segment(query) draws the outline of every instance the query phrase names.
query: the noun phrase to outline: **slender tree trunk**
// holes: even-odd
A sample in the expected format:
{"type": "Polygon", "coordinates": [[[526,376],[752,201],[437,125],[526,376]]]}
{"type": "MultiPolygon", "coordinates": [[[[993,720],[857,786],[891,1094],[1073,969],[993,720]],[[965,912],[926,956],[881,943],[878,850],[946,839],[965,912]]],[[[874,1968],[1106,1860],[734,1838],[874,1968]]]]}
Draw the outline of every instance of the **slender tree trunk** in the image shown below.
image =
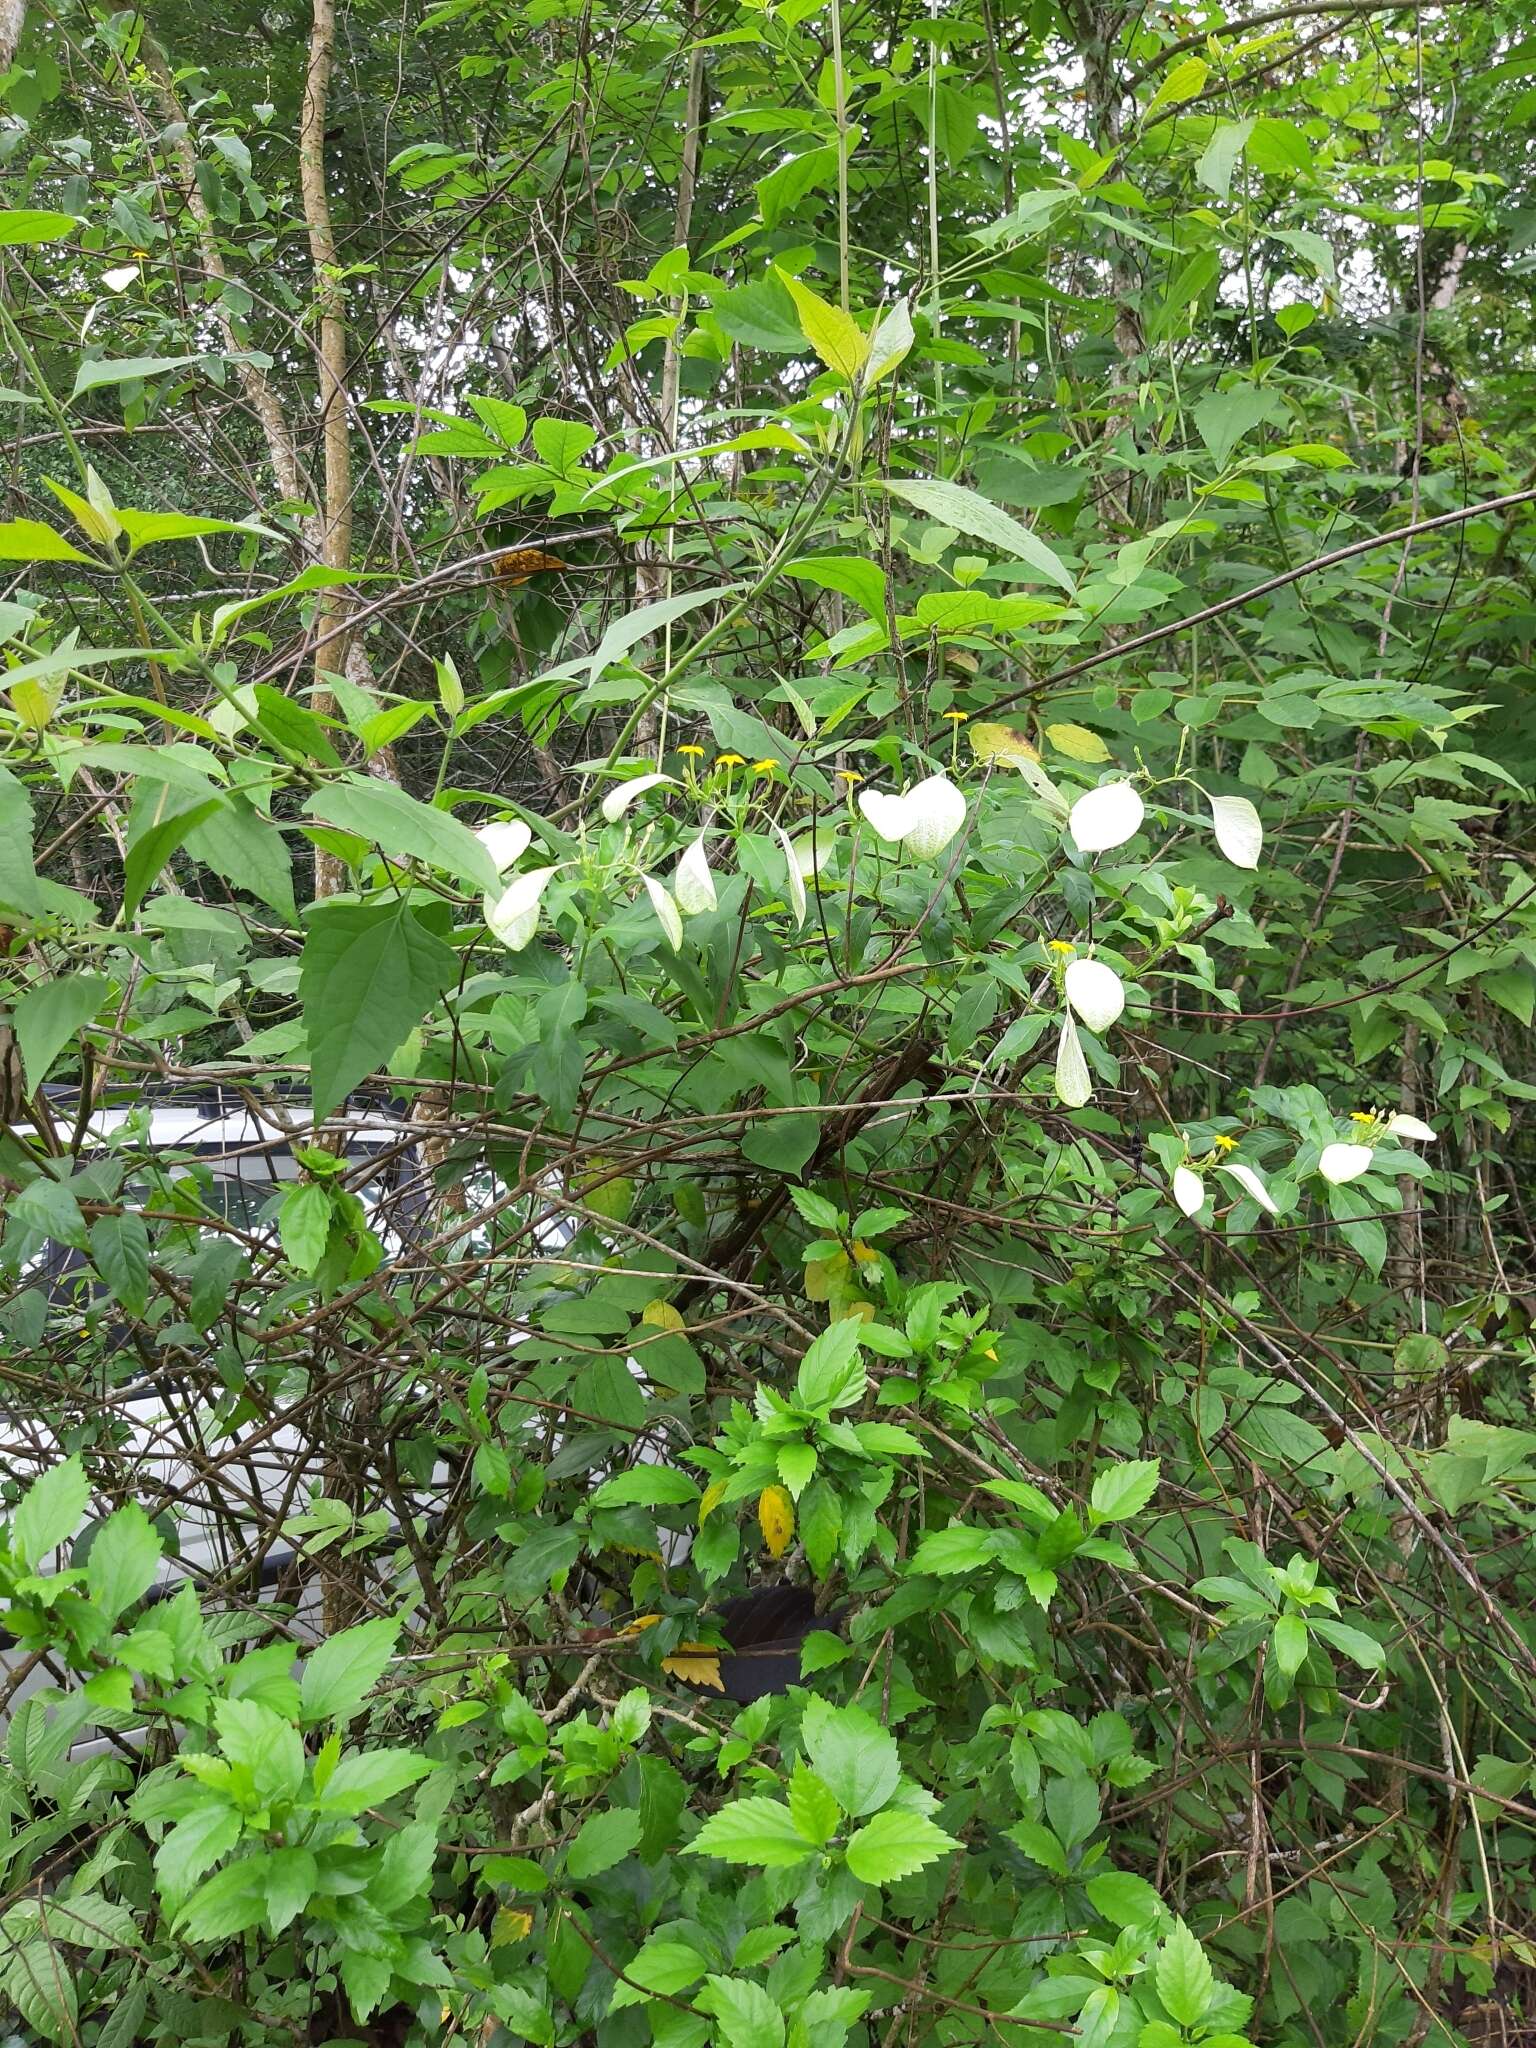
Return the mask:
{"type": "MultiPolygon", "coordinates": [[[[196,179],[197,154],[169,62],[152,36],[144,34],[138,54],[155,87],[166,124],[176,137],[171,147],[177,165],[180,194],[195,225],[204,272],[221,286],[228,281],[229,273],[212,218],[196,179]]],[[[270,380],[258,364],[238,362],[236,372],[240,385],[260,424],[280,498],[297,503],[307,496],[300,472],[293,434],[270,380]]],[[[243,352],[221,290],[213,309],[229,353],[238,358],[243,352]]]]}
{"type": "MultiPolygon", "coordinates": [[[[309,237],[319,329],[320,413],[324,462],[323,500],[320,513],[319,554],[325,567],[344,570],[350,566],[352,527],[352,473],[347,391],[345,305],[325,174],[324,143],[335,43],[335,0],[313,0],[312,26],[299,131],[299,171],[301,199],[309,237]]],[[[315,658],[313,709],[321,716],[334,716],[337,704],[326,675],[347,671],[346,597],[340,590],[322,594],[315,618],[320,639],[315,658]]],[[[334,856],[317,849],[315,865],[316,895],[334,895],[342,886],[346,869],[334,856]]]]}

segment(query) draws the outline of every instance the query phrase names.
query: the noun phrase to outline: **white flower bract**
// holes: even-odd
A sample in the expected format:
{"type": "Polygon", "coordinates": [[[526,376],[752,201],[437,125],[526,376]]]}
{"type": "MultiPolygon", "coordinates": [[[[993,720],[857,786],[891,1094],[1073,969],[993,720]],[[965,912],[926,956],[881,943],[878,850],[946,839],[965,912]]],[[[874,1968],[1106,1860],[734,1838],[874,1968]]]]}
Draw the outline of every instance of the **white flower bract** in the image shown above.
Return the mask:
{"type": "Polygon", "coordinates": [[[1074,1108],[1083,1106],[1091,1099],[1092,1083],[1075,1025],[1069,1012],[1063,1019],[1055,1069],[1054,1082],[1058,1099],[1066,1106],[1074,1108]]]}
{"type": "Polygon", "coordinates": [[[1322,1152],[1318,1164],[1318,1170],[1324,1179],[1335,1185],[1349,1183],[1369,1171],[1374,1154],[1369,1146],[1341,1142],[1328,1145],[1322,1152]]]}
{"type": "Polygon", "coordinates": [[[1104,963],[1086,959],[1074,959],[1065,969],[1064,984],[1067,1000],[1083,1024],[1099,1034],[1112,1026],[1124,1010],[1126,998],[1123,984],[1118,974],[1104,963]]]}
{"type": "Polygon", "coordinates": [[[1245,869],[1255,869],[1258,865],[1263,843],[1263,826],[1257,810],[1248,799],[1237,796],[1209,796],[1214,833],[1219,849],[1232,864],[1245,869]]]}
{"type": "Polygon", "coordinates": [[[717,908],[717,896],[713,876],[707,860],[705,835],[701,835],[687,847],[678,861],[673,880],[673,892],[679,907],[685,914],[697,914],[717,908]]]}
{"type": "Polygon", "coordinates": [[[676,778],[662,773],[651,773],[625,782],[609,792],[603,799],[600,807],[603,818],[610,823],[617,822],[640,796],[652,789],[662,785],[675,785],[676,778]]]}
{"type": "Polygon", "coordinates": [[[514,865],[531,844],[533,832],[525,822],[516,819],[507,821],[496,821],[480,826],[476,831],[476,836],[487,849],[499,872],[503,873],[514,865]]]}
{"type": "Polygon", "coordinates": [[[681,950],[683,938],[682,918],[677,904],[668,890],[654,877],[647,874],[641,877],[658,922],[674,951],[681,950]]]}
{"type": "Polygon", "coordinates": [[[1145,809],[1141,796],[1129,782],[1118,781],[1087,792],[1072,805],[1068,826],[1079,851],[1088,854],[1113,849],[1131,839],[1144,821],[1145,809]]]}
{"type": "Polygon", "coordinates": [[[1278,1210],[1268,1190],[1259,1176],[1252,1168],[1237,1162],[1219,1162],[1217,1170],[1236,1180],[1246,1193],[1268,1214],[1277,1216],[1278,1210]]]}
{"type": "Polygon", "coordinates": [[[557,866],[547,866],[518,875],[497,898],[487,895],[484,906],[486,923],[494,935],[510,952],[521,951],[533,937],[538,925],[543,893],[553,875],[559,871],[557,866]]]}
{"type": "Polygon", "coordinates": [[[861,792],[857,800],[860,812],[882,840],[903,846],[919,858],[932,859],[946,847],[964,825],[967,808],[963,792],[941,773],[927,778],[900,797],[877,791],[861,792]]]}
{"type": "Polygon", "coordinates": [[[773,828],[785,858],[787,892],[798,926],[803,926],[808,910],[808,899],[804,876],[801,870],[796,845],[790,841],[782,827],[774,823],[773,828]]]}
{"type": "Polygon", "coordinates": [[[1407,1114],[1397,1113],[1391,1116],[1386,1126],[1388,1134],[1394,1137],[1427,1143],[1436,1141],[1437,1133],[1420,1119],[1407,1114]]]}
{"type": "Polygon", "coordinates": [[[1187,1166],[1182,1165],[1174,1169],[1172,1180],[1172,1190],[1175,1203],[1184,1215],[1189,1218],[1195,1217],[1203,1207],[1206,1197],[1205,1185],[1200,1176],[1187,1166]]]}

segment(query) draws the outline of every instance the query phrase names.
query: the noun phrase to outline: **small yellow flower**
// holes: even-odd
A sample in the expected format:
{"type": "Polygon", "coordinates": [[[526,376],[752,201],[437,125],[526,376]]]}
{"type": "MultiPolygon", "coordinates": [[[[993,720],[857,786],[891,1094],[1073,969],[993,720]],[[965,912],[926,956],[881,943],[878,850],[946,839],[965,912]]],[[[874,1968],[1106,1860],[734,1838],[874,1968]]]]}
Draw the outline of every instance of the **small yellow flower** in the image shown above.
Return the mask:
{"type": "Polygon", "coordinates": [[[970,714],[962,710],[951,709],[943,712],[943,717],[947,720],[958,723],[967,721],[970,714]]]}
{"type": "Polygon", "coordinates": [[[745,765],[745,757],[735,753],[724,753],[717,756],[714,764],[716,768],[730,768],[745,765]]]}
{"type": "Polygon", "coordinates": [[[752,763],[752,772],[756,775],[773,775],[777,771],[779,764],[775,758],[764,758],[752,763]]]}
{"type": "Polygon", "coordinates": [[[705,750],[702,746],[695,744],[685,744],[678,747],[679,754],[688,758],[702,758],[705,750]]]}
{"type": "Polygon", "coordinates": [[[1046,942],[1046,950],[1061,956],[1075,953],[1076,949],[1073,943],[1058,939],[1046,942]]]}
{"type": "Polygon", "coordinates": [[[837,779],[842,780],[850,789],[864,778],[859,773],[846,769],[836,771],[837,779]]]}
{"type": "Polygon", "coordinates": [[[1213,1141],[1215,1150],[1225,1153],[1237,1149],[1238,1141],[1227,1134],[1216,1134],[1213,1141]]]}
{"type": "Polygon", "coordinates": [[[1364,1125],[1369,1125],[1374,1123],[1376,1119],[1373,1113],[1361,1112],[1350,1112],[1350,1121],[1364,1125]]]}

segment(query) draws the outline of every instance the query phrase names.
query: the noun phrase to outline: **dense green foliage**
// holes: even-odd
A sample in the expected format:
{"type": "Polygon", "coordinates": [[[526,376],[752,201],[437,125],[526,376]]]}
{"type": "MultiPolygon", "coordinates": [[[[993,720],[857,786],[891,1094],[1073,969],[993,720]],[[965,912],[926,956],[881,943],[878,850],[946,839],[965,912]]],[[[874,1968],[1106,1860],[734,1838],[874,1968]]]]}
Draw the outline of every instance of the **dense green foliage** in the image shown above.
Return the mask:
{"type": "Polygon", "coordinates": [[[9,452],[0,547],[0,1190],[0,2033],[63,2044],[352,2042],[874,2048],[1064,2037],[1084,2048],[1330,2048],[1515,2039],[1536,2013],[1531,1163],[1536,476],[1529,291],[1536,58],[1517,5],[1133,8],[1116,0],[466,1],[35,6],[0,82],[0,310],[9,452]],[[233,1207],[205,1162],[152,1141],[144,1108],[220,1082],[283,1142],[294,1176],[233,1207]],[[817,1598],[791,1686],[741,1705],[721,1692],[720,1600],[785,1577],[817,1598]]]}

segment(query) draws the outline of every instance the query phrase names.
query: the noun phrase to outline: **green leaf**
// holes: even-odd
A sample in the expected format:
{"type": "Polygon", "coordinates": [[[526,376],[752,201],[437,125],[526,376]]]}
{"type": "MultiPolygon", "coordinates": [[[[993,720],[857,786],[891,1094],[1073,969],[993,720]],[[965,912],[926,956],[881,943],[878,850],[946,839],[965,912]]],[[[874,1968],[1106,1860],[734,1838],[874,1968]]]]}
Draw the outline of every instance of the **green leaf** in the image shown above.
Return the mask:
{"type": "Polygon", "coordinates": [[[713,317],[728,337],[750,348],[781,354],[799,354],[804,340],[794,302],[776,273],[770,273],[734,290],[716,290],[712,295],[713,317]]]}
{"type": "Polygon", "coordinates": [[[815,1697],[807,1705],[801,1722],[801,1741],[816,1773],[848,1815],[857,1817],[872,1813],[889,1801],[900,1779],[900,1763],[896,1740],[870,1714],[855,1706],[839,1708],[815,1697]]]}
{"type": "Polygon", "coordinates": [[[1154,1975],[1158,1996],[1171,2018],[1182,2027],[1194,2027],[1203,2019],[1214,1994],[1213,1972],[1202,1948],[1184,1921],[1179,1919],[1159,1952],[1154,1975]]]}
{"type": "Polygon", "coordinates": [[[314,1274],[324,1257],[332,1220],[332,1200],[328,1188],[318,1183],[306,1183],[290,1187],[283,1200],[278,1217],[279,1234],[285,1255],[296,1270],[306,1275],[314,1274]]]}
{"type": "Polygon", "coordinates": [[[64,974],[33,986],[13,1005],[13,1023],[29,1095],[44,1083],[60,1051],[97,1013],[108,996],[108,983],[103,977],[90,974],[64,974]]]}
{"type": "Polygon", "coordinates": [[[1284,417],[1283,403],[1273,391],[1248,383],[1241,383],[1226,391],[1209,394],[1194,407],[1194,420],[1201,437],[1219,465],[1225,466],[1237,442],[1258,426],[1284,417]]]}
{"type": "Polygon", "coordinates": [[[305,1661],[300,1682],[300,1716],[308,1724],[332,1721],[343,1727],[358,1714],[392,1658],[400,1627],[394,1618],[378,1617],[336,1634],[320,1645],[305,1661]]]}
{"type": "Polygon", "coordinates": [[[89,1241],[91,1253],[100,1274],[121,1306],[133,1317],[142,1317],[147,1311],[149,1296],[149,1235],[143,1219],[136,1211],[126,1210],[101,1216],[90,1227],[89,1241]]]}
{"type": "Polygon", "coordinates": [[[279,828],[240,795],[234,793],[217,809],[191,826],[183,843],[188,854],[242,890],[256,896],[290,921],[296,917],[291,862],[279,828]]]}
{"type": "Polygon", "coordinates": [[[1087,1879],[1085,1889],[1094,1909],[1104,1918],[1121,1928],[1156,1924],[1162,1920],[1165,1910],[1160,1895],[1148,1881],[1131,1873],[1108,1871],[1087,1879]]]}
{"type": "Polygon", "coordinates": [[[566,1854],[566,1875],[578,1881],[601,1874],[621,1862],[631,1854],[639,1842],[642,1830],[642,1817],[636,1808],[616,1808],[591,1815],[579,1829],[566,1854]]]}
{"type": "Polygon", "coordinates": [[[23,1562],[34,1567],[73,1536],[84,1516],[89,1498],[89,1483],[78,1455],[73,1455],[42,1474],[33,1484],[16,1509],[11,1526],[11,1547],[23,1562]]]}
{"type": "Polygon", "coordinates": [[[852,1405],[863,1397],[868,1379],[859,1355],[861,1324],[857,1318],[846,1318],[829,1326],[813,1343],[801,1360],[797,1378],[797,1400],[807,1410],[828,1411],[852,1405]]]}
{"type": "Polygon", "coordinates": [[[220,1800],[212,1799],[172,1826],[154,1855],[155,1870],[163,1894],[171,1898],[181,1895],[239,1842],[243,1824],[238,1810],[220,1800]]]}
{"type": "Polygon", "coordinates": [[[801,1765],[792,1774],[788,1792],[789,1809],[796,1826],[805,1839],[819,1847],[829,1842],[837,1831],[841,1816],[839,1803],[827,1786],[816,1774],[801,1765]]]}
{"type": "Polygon", "coordinates": [[[43,910],[42,896],[32,856],[33,825],[30,800],[24,785],[6,769],[0,766],[0,903],[25,916],[35,916],[43,910]]]}
{"type": "Polygon", "coordinates": [[[253,521],[235,521],[191,515],[173,511],[155,512],[119,507],[116,516],[133,552],[145,546],[218,533],[238,533],[276,539],[282,538],[278,533],[253,521]]]}
{"type": "Polygon", "coordinates": [[[592,1495],[591,1505],[596,1509],[629,1505],[655,1506],[662,1505],[690,1505],[700,1498],[700,1489],[687,1475],[667,1467],[647,1465],[637,1466],[606,1481],[592,1495]]]}
{"type": "Polygon", "coordinates": [[[222,796],[207,786],[197,798],[168,784],[142,777],[136,785],[125,840],[123,916],[131,920],[169,860],[193,828],[211,818],[224,805],[222,796]]]}
{"type": "Polygon", "coordinates": [[[0,1999],[14,2007],[30,2028],[47,2040],[61,2044],[79,2042],[79,1999],[73,1974],[49,1940],[39,1939],[23,1943],[7,1956],[0,1952],[0,1999]]]}
{"type": "Polygon", "coordinates": [[[803,557],[786,564],[784,573],[796,579],[849,596],[874,619],[884,626],[887,615],[886,593],[887,579],[879,564],[865,557],[803,557]]]}
{"type": "Polygon", "coordinates": [[[328,1116],[360,1082],[392,1058],[432,1004],[458,979],[459,957],[402,905],[326,903],[313,911],[300,965],[300,999],[308,1038],[315,1114],[328,1116]]]}
{"type": "Polygon", "coordinates": [[[43,523],[26,519],[0,522],[0,560],[23,562],[72,561],[88,562],[91,558],[43,523]]]}
{"type": "Polygon", "coordinates": [[[862,1882],[877,1884],[896,1883],[961,1846],[925,1815],[894,1807],[878,1814],[850,1838],[846,1851],[848,1867],[862,1882]]]}
{"type": "Polygon", "coordinates": [[[750,1796],[734,1802],[707,1820],[697,1836],[684,1846],[682,1854],[707,1855],[725,1862],[770,1867],[790,1867],[808,1858],[814,1851],[797,1828],[788,1806],[763,1796],[750,1796]]]}
{"type": "Polygon", "coordinates": [[[1283,1614],[1274,1622],[1273,1643],[1276,1660],[1281,1670],[1288,1676],[1293,1676],[1305,1662],[1308,1652],[1308,1623],[1304,1617],[1294,1614],[1283,1614]]]}
{"type": "Polygon", "coordinates": [[[343,1758],[313,1803],[320,1812],[354,1814],[383,1803],[438,1768],[432,1760],[400,1750],[384,1750],[354,1754],[343,1758]]]}
{"type": "Polygon", "coordinates": [[[309,1848],[301,1846],[281,1846],[269,1851],[263,1862],[268,1925],[273,1934],[281,1933],[303,1910],[316,1890],[319,1873],[316,1857],[309,1848]]]}
{"type": "Polygon", "coordinates": [[[1243,150],[1255,124],[1251,118],[1239,121],[1219,123],[1194,169],[1197,182],[1224,200],[1229,197],[1237,159],[1243,150]]]}
{"type": "Polygon", "coordinates": [[[656,1935],[651,1937],[623,1968],[625,1980],[616,1984],[609,2008],[611,2013],[644,2002],[646,1992],[675,1996],[685,1991],[705,1974],[707,1963],[682,1940],[656,1935]]]}
{"type": "Polygon", "coordinates": [[[992,1562],[997,1554],[992,1532],[957,1523],[925,1534],[911,1560],[909,1568],[913,1573],[947,1576],[973,1571],[992,1562]]]}
{"type": "Polygon", "coordinates": [[[1028,564],[1037,574],[1072,595],[1076,588],[1073,577],[1053,550],[1013,517],[972,490],[946,479],[887,479],[883,487],[930,519],[966,534],[1028,564]]]}
{"type": "Polygon", "coordinates": [[[65,213],[32,209],[9,209],[0,212],[0,246],[18,246],[35,245],[64,239],[74,232],[79,224],[75,218],[65,213]]]}
{"type": "Polygon", "coordinates": [[[1307,1618],[1311,1632],[1320,1637],[1364,1669],[1374,1671],[1382,1669],[1386,1661],[1386,1652],[1379,1642],[1362,1630],[1324,1616],[1314,1615],[1307,1618]]]}
{"type": "Polygon", "coordinates": [[[43,1174],[27,1185],[9,1202],[9,1218],[23,1232],[34,1232],[40,1237],[81,1249],[87,1244],[86,1226],[76,1198],[69,1188],[43,1174]]]}
{"type": "Polygon", "coordinates": [[[359,776],[325,785],[306,805],[306,813],[379,846],[385,854],[399,861],[414,860],[457,877],[483,893],[500,893],[500,871],[487,848],[466,825],[450,814],[418,801],[397,785],[373,777],[359,776]]]}
{"type": "Polygon", "coordinates": [[[26,1939],[35,1932],[50,1940],[97,1951],[138,1949],[142,1945],[138,1925],[128,1907],[93,1891],[78,1891],[66,1899],[53,1894],[45,1898],[29,1898],[6,1912],[0,1924],[11,1939],[26,1939]]]}
{"type": "Polygon", "coordinates": [[[1126,1521],[1144,1508],[1155,1493],[1160,1477],[1159,1459],[1125,1461],[1100,1471],[1094,1479],[1090,1499],[1091,1517],[1096,1523],[1126,1521]]]}
{"type": "Polygon", "coordinates": [[[254,1927],[266,1916],[267,1904],[263,1857],[252,1856],[226,1866],[204,1882],[182,1905],[172,1924],[183,1938],[193,1941],[221,1941],[254,1927]]]}
{"type": "Polygon", "coordinates": [[[226,1306],[232,1281],[245,1263],[245,1254],[241,1245],[232,1237],[220,1236],[211,1239],[200,1252],[192,1268],[189,1289],[189,1320],[199,1333],[205,1332],[226,1306]]]}
{"type": "Polygon", "coordinates": [[[208,359],[198,353],[169,357],[140,357],[113,360],[101,359],[83,361],[78,368],[71,396],[72,401],[91,390],[125,382],[142,380],[204,363],[208,359]]]}
{"type": "Polygon", "coordinates": [[[85,1568],[92,1601],[108,1622],[113,1623],[148,1591],[156,1579],[162,1553],[161,1539],[138,1503],[129,1502],[112,1514],[93,1535],[85,1568]]]}
{"type": "Polygon", "coordinates": [[[829,187],[836,180],[839,157],[837,144],[826,144],[806,150],[782,164],[757,183],[756,190],[759,214],[767,228],[772,229],[794,212],[800,202],[812,189],[829,187]]]}
{"type": "Polygon", "coordinates": [[[708,587],[648,603],[618,617],[607,627],[588,665],[591,679],[595,683],[617,662],[643,640],[703,605],[730,597],[739,586],[732,584],[708,587]]]}
{"type": "Polygon", "coordinates": [[[296,1797],[304,1775],[305,1759],[301,1736],[288,1717],[252,1697],[215,1700],[213,1716],[223,1754],[236,1769],[231,1783],[247,1791],[249,1802],[260,1808],[296,1797]]]}
{"type": "Polygon", "coordinates": [[[786,2039],[784,2014],[767,1990],[750,1980],[711,1975],[704,1991],[698,1994],[694,2002],[716,2018],[719,2048],[783,2048],[786,2039]]]}

